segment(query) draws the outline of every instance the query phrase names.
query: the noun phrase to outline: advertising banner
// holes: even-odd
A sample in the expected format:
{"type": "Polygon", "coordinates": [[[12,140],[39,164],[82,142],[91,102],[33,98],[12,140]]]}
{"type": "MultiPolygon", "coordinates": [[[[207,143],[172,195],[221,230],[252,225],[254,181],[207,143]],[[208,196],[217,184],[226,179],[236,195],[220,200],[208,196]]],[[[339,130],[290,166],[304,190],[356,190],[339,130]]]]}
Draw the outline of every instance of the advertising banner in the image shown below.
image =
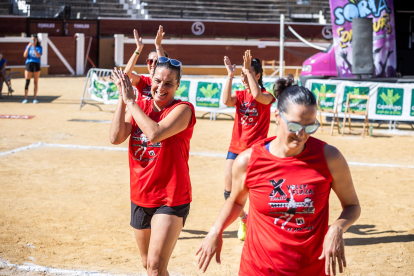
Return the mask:
{"type": "MultiPolygon", "coordinates": [[[[196,111],[199,111],[215,113],[235,113],[235,107],[227,107],[222,101],[222,94],[227,78],[183,78],[178,89],[175,93],[175,99],[179,99],[183,101],[190,101],[194,106],[196,111]]],[[[102,69],[95,69],[89,74],[91,79],[87,79],[85,85],[89,98],[82,97],[81,105],[83,100],[90,100],[107,104],[115,104],[118,102],[119,94],[116,85],[108,80],[108,78],[102,78],[102,72],[106,71],[110,73],[110,70],[102,69]]],[[[240,78],[234,78],[232,86],[232,93],[238,90],[244,90],[245,88],[240,78]]],[[[267,78],[263,80],[266,90],[273,93],[273,85],[276,79],[267,78]]],[[[275,102],[272,106],[273,112],[276,108],[275,102]]]]}
{"type": "Polygon", "coordinates": [[[374,77],[394,77],[396,74],[396,55],[395,26],[393,0],[330,0],[331,13],[334,45],[335,49],[336,66],[341,77],[352,77],[352,50],[351,43],[353,34],[352,23],[353,18],[372,18],[373,22],[373,57],[375,70],[374,77]]]}
{"type": "MultiPolygon", "coordinates": [[[[338,96],[338,116],[343,117],[348,92],[354,95],[370,95],[368,111],[368,116],[370,120],[399,121],[409,121],[414,122],[414,83],[407,83],[403,84],[395,83],[346,81],[332,80],[311,79],[307,81],[306,86],[309,89],[315,94],[320,93],[328,93],[328,91],[335,91],[338,96]]],[[[367,100],[357,99],[350,99],[350,109],[354,111],[365,111],[367,108],[367,100]]],[[[363,118],[362,115],[350,115],[354,118],[363,118]]],[[[332,113],[321,113],[326,116],[332,116],[332,113]]],[[[324,100],[321,99],[321,106],[324,100]]],[[[334,104],[332,102],[332,109],[334,104]]]]}
{"type": "MultiPolygon", "coordinates": [[[[337,86],[338,85],[332,84],[331,84],[312,83],[311,90],[310,88],[311,92],[315,95],[316,99],[319,93],[326,94],[336,94],[337,86]]],[[[335,98],[329,97],[321,97],[320,99],[320,103],[322,110],[330,110],[332,111],[334,107],[335,98]]]]}

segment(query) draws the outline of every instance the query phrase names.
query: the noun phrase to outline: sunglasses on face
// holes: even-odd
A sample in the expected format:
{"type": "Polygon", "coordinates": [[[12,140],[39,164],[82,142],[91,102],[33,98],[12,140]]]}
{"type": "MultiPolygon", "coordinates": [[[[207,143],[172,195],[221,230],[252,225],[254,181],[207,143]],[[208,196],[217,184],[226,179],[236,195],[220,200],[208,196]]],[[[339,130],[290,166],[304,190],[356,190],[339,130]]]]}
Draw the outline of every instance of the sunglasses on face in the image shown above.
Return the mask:
{"type": "Polygon", "coordinates": [[[147,64],[151,66],[154,62],[154,65],[156,65],[158,61],[156,60],[151,59],[147,59],[146,62],[147,64]]]}
{"type": "Polygon", "coordinates": [[[295,133],[298,134],[303,128],[304,130],[304,132],[308,134],[312,134],[316,132],[320,125],[320,124],[316,118],[316,124],[307,125],[305,126],[298,123],[290,122],[287,121],[282,112],[279,113],[282,119],[284,120],[288,127],[288,129],[291,133],[295,133]]]}

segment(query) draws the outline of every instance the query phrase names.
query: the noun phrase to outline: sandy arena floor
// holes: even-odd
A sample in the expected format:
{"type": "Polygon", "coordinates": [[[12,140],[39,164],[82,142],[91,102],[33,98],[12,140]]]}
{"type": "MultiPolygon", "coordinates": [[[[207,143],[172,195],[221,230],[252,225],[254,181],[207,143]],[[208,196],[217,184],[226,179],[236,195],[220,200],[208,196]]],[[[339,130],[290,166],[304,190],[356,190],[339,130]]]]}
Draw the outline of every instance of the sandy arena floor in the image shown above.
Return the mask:
{"type": "MultiPolygon", "coordinates": [[[[102,272],[112,274],[135,274],[144,273],[129,221],[130,206],[129,195],[129,171],[126,151],[115,151],[56,148],[44,146],[0,157],[0,258],[12,264],[30,263],[55,268],[102,272]]],[[[350,165],[352,174],[362,207],[362,215],[355,225],[344,234],[348,267],[343,275],[414,275],[414,136],[381,134],[363,139],[357,135],[329,136],[326,124],[324,133],[319,131],[315,136],[339,148],[348,161],[373,164],[393,164],[397,167],[350,165]]],[[[114,106],[103,106],[101,113],[95,106],[87,105],[79,112],[79,104],[85,78],[41,78],[40,83],[38,104],[21,105],[24,83],[23,79],[13,80],[14,96],[0,100],[0,115],[35,115],[32,120],[0,119],[0,153],[39,142],[43,143],[111,147],[108,136],[109,124],[105,123],[69,121],[73,119],[111,121],[114,106]]],[[[223,196],[224,158],[192,156],[189,163],[193,189],[193,200],[189,217],[169,263],[169,271],[175,275],[202,275],[197,271],[195,251],[215,220],[224,201],[223,196]]],[[[191,152],[226,154],[234,121],[225,119],[214,121],[200,118],[203,113],[197,113],[198,119],[191,145],[191,152]]],[[[237,224],[235,223],[225,232],[221,266],[212,262],[206,275],[237,275],[243,243],[236,236],[237,224]]],[[[333,192],[331,198],[330,222],[339,216],[341,208],[336,196],[333,192]]],[[[3,268],[0,260],[0,275],[26,274],[13,268],[3,268]]],[[[276,127],[272,121],[270,135],[275,135],[276,127]]],[[[47,274],[30,271],[31,275],[47,274]]]]}

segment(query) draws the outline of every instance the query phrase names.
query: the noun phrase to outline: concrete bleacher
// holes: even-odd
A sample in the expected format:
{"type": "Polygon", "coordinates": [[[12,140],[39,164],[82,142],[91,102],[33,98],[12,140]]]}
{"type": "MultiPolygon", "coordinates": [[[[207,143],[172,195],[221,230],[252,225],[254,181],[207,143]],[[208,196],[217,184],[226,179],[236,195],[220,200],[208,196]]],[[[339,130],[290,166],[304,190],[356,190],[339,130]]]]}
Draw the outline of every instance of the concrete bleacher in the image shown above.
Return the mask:
{"type": "Polygon", "coordinates": [[[59,11],[63,6],[70,6],[71,8],[70,18],[91,19],[95,19],[99,17],[109,17],[128,18],[132,17],[128,13],[128,9],[124,9],[124,5],[119,3],[119,0],[50,0],[30,0],[30,17],[54,17],[59,11]]]}
{"type": "Polygon", "coordinates": [[[13,4],[7,0],[0,0],[0,15],[8,15],[13,13],[13,4]]]}
{"type": "Polygon", "coordinates": [[[228,0],[224,1],[210,0],[177,0],[173,1],[165,0],[145,0],[146,5],[144,7],[150,18],[165,18],[202,19],[225,20],[274,21],[279,20],[281,14],[285,15],[287,21],[317,22],[320,11],[330,23],[329,0],[312,0],[310,5],[298,5],[296,0],[267,0],[262,1],[242,0],[228,0]]]}
{"type": "MultiPolygon", "coordinates": [[[[30,17],[43,17],[50,18],[55,16],[63,6],[71,6],[71,11],[70,18],[89,19],[96,19],[100,17],[169,19],[219,20],[246,21],[278,21],[281,14],[284,14],[286,21],[301,22],[318,22],[321,13],[328,24],[330,21],[329,0],[311,0],[309,4],[298,5],[298,0],[225,0],[221,1],[213,0],[128,0],[121,1],[125,4],[120,4],[120,0],[16,0],[23,1],[30,6],[30,17]]],[[[13,7],[12,0],[0,0],[0,14],[13,14],[13,7]]]]}

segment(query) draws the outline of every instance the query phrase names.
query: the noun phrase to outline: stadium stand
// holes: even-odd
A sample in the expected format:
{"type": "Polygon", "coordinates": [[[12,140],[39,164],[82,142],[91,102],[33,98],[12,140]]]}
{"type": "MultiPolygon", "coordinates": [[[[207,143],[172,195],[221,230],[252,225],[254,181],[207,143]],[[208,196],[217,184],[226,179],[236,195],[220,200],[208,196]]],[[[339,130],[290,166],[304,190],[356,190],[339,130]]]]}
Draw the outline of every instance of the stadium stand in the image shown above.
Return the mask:
{"type": "Polygon", "coordinates": [[[301,22],[330,23],[329,0],[227,0],[223,1],[211,0],[147,0],[143,1],[135,0],[0,0],[0,13],[4,14],[27,15],[31,17],[55,18],[90,19],[96,19],[99,17],[103,17],[155,19],[177,19],[218,20],[261,21],[278,21],[281,14],[285,14],[286,21],[297,22],[301,22]]]}

